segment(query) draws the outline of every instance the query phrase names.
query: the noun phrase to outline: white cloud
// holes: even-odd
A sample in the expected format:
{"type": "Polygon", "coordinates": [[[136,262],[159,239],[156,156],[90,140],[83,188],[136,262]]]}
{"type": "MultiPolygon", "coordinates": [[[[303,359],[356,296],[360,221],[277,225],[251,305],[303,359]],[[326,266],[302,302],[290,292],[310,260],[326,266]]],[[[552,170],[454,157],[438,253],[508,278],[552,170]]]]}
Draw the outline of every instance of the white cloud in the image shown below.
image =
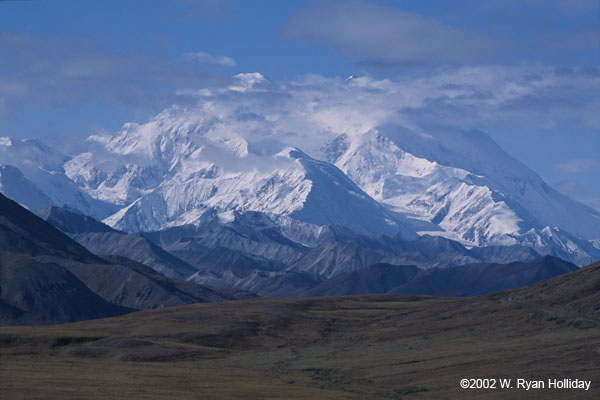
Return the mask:
{"type": "Polygon", "coordinates": [[[235,78],[233,83],[223,87],[196,91],[185,90],[178,93],[187,96],[199,96],[203,107],[209,106],[226,121],[240,120],[243,126],[231,127],[232,131],[247,132],[252,141],[285,137],[287,141],[304,149],[316,148],[333,135],[344,133],[351,135],[360,134],[387,123],[399,124],[414,129],[435,125],[441,125],[460,129],[505,130],[516,128],[523,132],[529,129],[539,131],[540,127],[568,129],[583,127],[596,111],[587,106],[600,98],[600,74],[595,75],[586,70],[571,70],[568,74],[546,67],[490,67],[467,67],[443,68],[421,77],[395,81],[364,76],[347,79],[308,75],[298,80],[280,83],[268,81],[255,74],[242,76],[260,78],[258,84],[244,86],[244,90],[240,91],[237,83],[242,75],[235,78]]]}
{"type": "Polygon", "coordinates": [[[592,185],[582,183],[575,180],[563,180],[554,184],[554,187],[561,192],[578,200],[587,205],[600,211],[600,193],[596,192],[597,188],[592,185]]]}
{"type": "Polygon", "coordinates": [[[228,67],[234,67],[238,64],[232,58],[225,56],[214,56],[208,53],[204,52],[195,52],[191,53],[187,53],[183,55],[183,59],[187,61],[191,61],[196,62],[203,64],[210,64],[223,66],[228,67]]]}
{"type": "Polygon", "coordinates": [[[329,44],[341,52],[361,58],[368,62],[387,64],[406,64],[447,63],[462,63],[485,59],[492,47],[491,40],[416,14],[403,12],[396,8],[371,4],[359,1],[323,1],[313,3],[291,16],[281,27],[281,32],[285,37],[303,42],[322,41],[329,44]]]}
{"type": "Polygon", "coordinates": [[[596,197],[589,199],[583,199],[579,201],[581,201],[591,207],[596,209],[596,210],[600,211],[600,195],[597,195],[596,197]]]}
{"type": "Polygon", "coordinates": [[[564,180],[559,182],[554,185],[556,189],[565,194],[570,195],[589,195],[589,190],[578,182],[573,180],[564,180]]]}
{"type": "Polygon", "coordinates": [[[360,59],[360,65],[372,66],[387,73],[402,73],[412,66],[420,67],[445,64],[462,65],[475,62],[511,64],[536,61],[557,65],[597,65],[599,30],[598,17],[598,0],[524,0],[516,1],[494,0],[465,0],[438,2],[435,7],[415,5],[420,2],[356,0],[313,0],[290,16],[282,25],[280,31],[286,38],[305,43],[315,42],[328,44],[337,51],[360,59]],[[433,15],[418,15],[405,10],[428,11],[433,15]]]}
{"type": "Polygon", "coordinates": [[[571,174],[575,174],[585,172],[592,170],[597,170],[600,174],[600,159],[578,158],[567,161],[566,163],[561,163],[555,166],[555,169],[560,172],[565,172],[571,174]]]}
{"type": "MultiPolygon", "coordinates": [[[[126,108],[132,114],[141,110],[148,110],[153,113],[173,102],[175,88],[183,86],[209,86],[212,82],[231,81],[209,73],[207,68],[190,63],[179,62],[148,52],[133,52],[127,53],[108,50],[90,38],[19,33],[0,33],[0,103],[4,114],[17,114],[22,110],[38,105],[54,108],[64,108],[69,105],[80,109],[83,102],[92,103],[97,101],[126,108]]],[[[222,59],[221,63],[230,64],[234,60],[222,59]]]]}

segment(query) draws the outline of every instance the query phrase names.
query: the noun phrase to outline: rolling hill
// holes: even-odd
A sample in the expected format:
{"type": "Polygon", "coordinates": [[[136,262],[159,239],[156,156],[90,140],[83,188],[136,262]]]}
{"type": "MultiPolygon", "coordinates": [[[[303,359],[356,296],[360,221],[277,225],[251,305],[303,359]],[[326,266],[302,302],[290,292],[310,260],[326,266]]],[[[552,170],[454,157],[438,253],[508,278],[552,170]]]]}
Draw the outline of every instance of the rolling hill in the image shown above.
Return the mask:
{"type": "Polygon", "coordinates": [[[121,317],[48,327],[0,327],[0,372],[3,398],[10,399],[23,397],[145,399],[179,398],[246,399],[282,398],[291,399],[395,399],[408,398],[431,399],[449,398],[482,399],[547,398],[592,399],[599,395],[597,354],[600,347],[600,311],[599,305],[600,263],[524,288],[499,292],[479,297],[458,299],[408,295],[382,295],[292,299],[260,299],[237,302],[201,304],[132,313],[121,317]],[[521,389],[460,389],[459,381],[465,378],[511,379],[514,387],[517,378],[533,379],[566,378],[593,381],[589,391],[543,389],[527,392],[521,389]],[[71,385],[55,385],[65,380],[71,385]]]}

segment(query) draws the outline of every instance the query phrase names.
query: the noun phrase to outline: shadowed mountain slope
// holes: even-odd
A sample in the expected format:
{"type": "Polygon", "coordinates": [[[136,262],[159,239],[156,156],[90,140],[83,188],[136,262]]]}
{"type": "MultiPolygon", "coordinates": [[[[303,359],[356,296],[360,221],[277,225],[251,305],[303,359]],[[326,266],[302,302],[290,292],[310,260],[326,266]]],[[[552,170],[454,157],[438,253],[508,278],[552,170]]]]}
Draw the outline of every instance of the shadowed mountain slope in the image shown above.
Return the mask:
{"type": "Polygon", "coordinates": [[[176,250],[183,250],[187,247],[194,251],[193,244],[208,248],[227,248],[241,253],[287,264],[294,262],[311,249],[287,238],[276,228],[271,226],[256,226],[251,223],[247,225],[243,222],[224,223],[215,218],[199,226],[183,226],[171,228],[161,231],[144,233],[153,241],[167,251],[176,250]]]}
{"type": "Polygon", "coordinates": [[[91,290],[72,273],[62,266],[55,263],[37,261],[31,258],[12,253],[0,252],[0,301],[4,306],[0,305],[0,325],[25,324],[39,324],[62,323],[121,315],[134,310],[110,303],[91,290]]]}
{"type": "Polygon", "coordinates": [[[227,290],[223,291],[210,289],[195,283],[167,278],[154,270],[144,265],[122,257],[109,256],[105,258],[112,263],[105,265],[97,265],[92,268],[84,264],[73,264],[69,266],[70,270],[93,290],[105,299],[114,303],[137,309],[144,309],[161,308],[203,302],[212,302],[254,297],[248,293],[227,290]]]}
{"type": "Polygon", "coordinates": [[[95,256],[83,247],[72,240],[68,236],[25,209],[15,202],[0,194],[0,250],[15,253],[27,254],[32,256],[41,255],[51,255],[79,261],[101,262],[100,258],[95,256]]]}
{"type": "MultiPolygon", "coordinates": [[[[105,225],[69,211],[44,212],[59,226],[71,227],[73,238],[96,254],[124,256],[149,266],[167,276],[185,278],[192,282],[218,290],[228,287],[265,296],[296,296],[383,293],[389,292],[455,296],[472,296],[525,285],[573,270],[574,266],[551,257],[537,262],[531,260],[540,257],[533,249],[518,245],[468,249],[460,243],[438,236],[423,235],[412,242],[383,235],[378,238],[368,237],[334,225],[314,234],[291,227],[284,232],[290,236],[316,246],[311,249],[291,240],[266,216],[260,213],[234,214],[230,220],[214,219],[199,227],[187,226],[146,234],[128,234],[111,231],[105,225]],[[294,262],[289,266],[276,260],[281,257],[294,262]],[[171,253],[165,251],[149,240],[149,238],[166,247],[171,253]],[[416,267],[396,267],[410,264],[416,267]],[[422,272],[417,267],[432,270],[422,272]],[[445,272],[438,267],[449,268],[445,272]],[[264,258],[263,254],[276,259],[264,258]]],[[[140,299],[123,304],[130,306],[140,299]]],[[[85,279],[91,279],[90,274],[85,274],[85,279]]]]}
{"type": "Polygon", "coordinates": [[[168,277],[178,279],[184,279],[196,272],[198,269],[164,250],[158,246],[141,234],[126,234],[118,232],[93,232],[89,233],[73,234],[72,238],[92,252],[101,255],[113,255],[125,257],[144,264],[150,267],[156,271],[168,277]]]}
{"type": "Polygon", "coordinates": [[[303,294],[303,296],[389,293],[416,294],[455,297],[475,296],[500,290],[509,289],[529,285],[533,283],[577,270],[577,266],[549,255],[529,262],[516,262],[505,264],[493,264],[479,263],[447,268],[436,268],[425,270],[419,269],[413,266],[398,266],[386,264],[377,264],[347,273],[337,275],[303,294]]]}
{"type": "MultiPolygon", "coordinates": [[[[32,324],[65,322],[116,315],[136,309],[145,309],[187,304],[203,301],[220,301],[248,297],[247,293],[232,291],[220,292],[189,282],[172,280],[159,274],[150,268],[126,259],[104,259],[94,255],[60,231],[6,197],[0,195],[0,251],[2,255],[0,289],[0,320],[4,323],[23,323],[32,324]]],[[[113,232],[104,232],[104,234],[120,234],[113,232]]]]}
{"type": "Polygon", "coordinates": [[[416,275],[414,279],[406,283],[402,283],[389,291],[391,293],[415,293],[442,296],[474,296],[501,290],[525,286],[545,279],[549,279],[579,269],[575,265],[552,256],[546,256],[529,262],[516,262],[505,264],[473,264],[443,269],[436,269],[424,271],[416,275]]]}
{"type": "Polygon", "coordinates": [[[69,263],[105,263],[102,259],[98,258],[57,230],[16,203],[0,194],[0,320],[2,324],[41,324],[73,321],[119,315],[123,314],[132,310],[107,302],[91,290],[64,266],[58,263],[36,259],[42,256],[57,258],[69,263]]]}
{"type": "Polygon", "coordinates": [[[90,217],[56,207],[47,207],[34,212],[44,220],[68,235],[91,252],[100,256],[111,255],[126,257],[146,265],[166,276],[173,278],[183,279],[195,273],[197,269],[160,248],[142,234],[128,234],[115,230],[104,224],[90,217]]]}
{"type": "Polygon", "coordinates": [[[118,232],[118,231],[98,221],[91,217],[87,216],[55,206],[48,206],[34,211],[35,214],[61,231],[67,234],[72,234],[96,232],[118,232]]]}
{"type": "Polygon", "coordinates": [[[421,270],[414,266],[401,266],[379,263],[368,267],[337,275],[330,279],[323,282],[317,286],[303,293],[304,296],[321,296],[340,295],[363,294],[386,293],[390,292],[393,288],[404,283],[411,281],[421,270]]]}

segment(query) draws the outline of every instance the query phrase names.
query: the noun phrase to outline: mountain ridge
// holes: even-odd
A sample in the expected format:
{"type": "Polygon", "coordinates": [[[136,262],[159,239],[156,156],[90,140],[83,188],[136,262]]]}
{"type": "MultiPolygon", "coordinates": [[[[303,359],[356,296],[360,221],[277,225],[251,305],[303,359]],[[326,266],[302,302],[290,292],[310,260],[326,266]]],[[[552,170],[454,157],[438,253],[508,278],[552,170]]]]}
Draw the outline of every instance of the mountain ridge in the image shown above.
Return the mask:
{"type": "MultiPolygon", "coordinates": [[[[13,201],[0,194],[0,298],[0,321],[4,324],[43,324],[68,322],[86,319],[120,315],[134,310],[186,304],[203,301],[222,301],[252,296],[239,290],[227,290],[222,292],[185,281],[179,281],[163,276],[149,267],[129,260],[103,257],[94,254],[42,219],[13,201]]],[[[99,223],[85,216],[69,212],[60,212],[61,216],[70,219],[55,222],[63,222],[61,226],[81,228],[82,226],[97,230],[99,223]],[[86,224],[72,224],[73,220],[86,224]]],[[[99,233],[124,235],[109,231],[99,233]]]]}
{"type": "Polygon", "coordinates": [[[251,120],[254,131],[263,125],[259,140],[233,126],[242,122],[234,112],[219,116],[200,106],[170,107],[142,124],[127,123],[113,135],[89,137],[87,150],[72,156],[65,156],[36,141],[5,140],[1,146],[4,167],[33,183],[29,190],[40,192],[35,204],[52,201],[53,205],[66,206],[103,221],[114,228],[130,232],[155,231],[192,224],[200,226],[215,218],[229,219],[232,213],[261,212],[274,224],[291,235],[314,240],[323,227],[337,225],[368,236],[401,234],[407,240],[421,235],[440,235],[460,242],[467,246],[525,245],[540,253],[557,255],[583,266],[600,258],[600,249],[594,244],[600,237],[600,213],[557,192],[526,166],[509,155],[484,133],[433,126],[409,129],[397,124],[385,123],[350,134],[331,125],[320,134],[311,131],[316,143],[305,143],[311,154],[279,137],[281,119],[255,115],[251,120]],[[37,156],[33,165],[22,163],[23,154],[37,156]],[[52,184],[44,183],[45,168],[53,173],[52,184]],[[59,194],[54,187],[60,183],[68,189],[59,194]]]}

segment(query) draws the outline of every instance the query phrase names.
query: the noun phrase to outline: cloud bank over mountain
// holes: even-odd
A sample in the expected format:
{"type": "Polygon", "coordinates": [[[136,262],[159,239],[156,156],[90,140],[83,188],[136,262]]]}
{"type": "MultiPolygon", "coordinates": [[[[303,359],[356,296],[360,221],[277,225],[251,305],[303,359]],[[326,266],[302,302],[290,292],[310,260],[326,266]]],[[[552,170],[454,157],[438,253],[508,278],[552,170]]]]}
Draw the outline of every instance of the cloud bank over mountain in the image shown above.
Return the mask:
{"type": "Polygon", "coordinates": [[[225,87],[179,91],[180,95],[188,105],[194,97],[199,105],[226,115],[238,114],[239,126],[226,130],[243,136],[255,145],[268,138],[302,146],[308,151],[319,148],[328,137],[327,131],[342,132],[351,135],[365,132],[383,123],[397,123],[414,128],[426,126],[447,126],[461,129],[512,128],[525,129],[536,126],[556,127],[577,124],[581,127],[593,129],[600,127],[600,122],[592,105],[581,104],[574,98],[575,94],[600,102],[600,70],[575,69],[563,70],[546,67],[521,67],[482,66],[470,67],[441,68],[426,76],[406,78],[394,81],[363,76],[344,79],[309,75],[291,82],[272,82],[259,74],[240,74],[234,78],[238,81],[225,87]]]}
{"type": "MultiPolygon", "coordinates": [[[[328,95],[345,97],[340,108],[358,108],[360,100],[349,106],[353,96],[364,96],[368,114],[344,122],[363,124],[369,119],[396,119],[409,126],[449,126],[464,130],[477,129],[487,132],[508,152],[529,165],[549,183],[592,205],[598,206],[600,183],[583,168],[555,169],[576,159],[599,160],[592,150],[599,147],[598,39],[600,32],[598,1],[590,0],[457,1],[303,0],[250,2],[238,0],[176,0],[147,3],[141,13],[138,0],[104,3],[67,0],[59,2],[0,2],[0,59],[0,136],[40,139],[75,154],[72,144],[92,134],[114,133],[126,122],[145,122],[172,104],[194,108],[198,94],[226,97],[228,92],[239,94],[255,83],[255,70],[264,75],[263,97],[291,99],[278,104],[298,114],[310,108],[300,103],[304,99],[325,104],[328,95]],[[343,91],[335,86],[352,74],[364,87],[343,91]],[[321,93],[308,95],[310,83],[321,93]],[[588,191],[574,190],[575,186],[564,182],[574,182],[588,191]]],[[[329,104],[329,119],[336,112],[329,104]]]]}

